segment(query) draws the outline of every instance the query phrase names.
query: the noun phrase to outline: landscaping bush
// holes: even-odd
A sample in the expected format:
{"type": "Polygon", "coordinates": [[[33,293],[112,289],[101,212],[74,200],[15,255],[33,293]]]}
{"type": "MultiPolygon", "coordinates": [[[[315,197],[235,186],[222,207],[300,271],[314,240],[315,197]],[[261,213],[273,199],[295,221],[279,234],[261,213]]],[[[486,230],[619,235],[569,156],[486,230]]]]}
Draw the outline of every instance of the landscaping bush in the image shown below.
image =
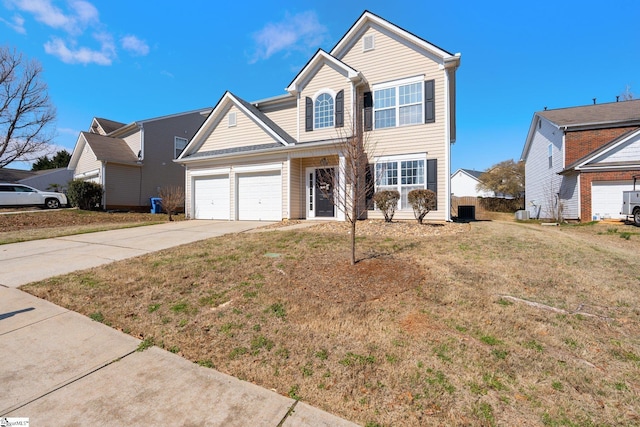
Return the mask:
{"type": "Polygon", "coordinates": [[[436,194],[434,191],[426,189],[417,189],[415,190],[411,190],[408,194],[408,202],[412,207],[414,211],[414,214],[419,224],[422,224],[424,218],[430,211],[436,207],[436,194]]]}
{"type": "Polygon", "coordinates": [[[69,183],[67,193],[68,201],[71,206],[79,208],[83,210],[95,210],[99,209],[102,198],[103,190],[101,185],[93,182],[78,180],[74,180],[69,183]]]}
{"type": "Polygon", "coordinates": [[[374,193],[373,199],[376,205],[383,213],[385,218],[385,222],[391,222],[395,213],[397,206],[398,201],[400,198],[400,193],[396,190],[382,190],[374,193]]]}
{"type": "Polygon", "coordinates": [[[511,199],[491,197],[477,197],[481,207],[485,210],[491,212],[502,212],[511,213],[524,209],[524,198],[520,197],[511,199]]]}

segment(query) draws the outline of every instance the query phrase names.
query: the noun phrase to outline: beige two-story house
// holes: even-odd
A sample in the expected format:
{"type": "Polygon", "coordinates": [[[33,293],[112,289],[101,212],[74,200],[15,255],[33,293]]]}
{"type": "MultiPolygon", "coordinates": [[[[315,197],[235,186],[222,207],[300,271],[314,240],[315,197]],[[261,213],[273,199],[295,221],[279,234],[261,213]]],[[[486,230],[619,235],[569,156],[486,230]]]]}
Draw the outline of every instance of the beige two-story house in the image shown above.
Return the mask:
{"type": "Polygon", "coordinates": [[[183,188],[184,184],[184,169],[173,161],[177,158],[210,113],[212,108],[203,109],[137,121],[127,124],[101,118],[94,118],[88,131],[80,133],[73,151],[68,169],[73,171],[73,178],[101,183],[103,190],[102,209],[137,210],[150,210],[150,198],[157,197],[161,188],[172,186],[183,188]]]}
{"type": "MultiPolygon", "coordinates": [[[[368,178],[378,189],[396,189],[402,194],[395,219],[413,219],[413,211],[407,202],[407,193],[412,189],[427,188],[437,192],[437,208],[429,213],[427,220],[450,220],[450,146],[456,139],[456,71],[460,63],[460,55],[450,53],[366,10],[330,52],[320,49],[286,87],[286,94],[249,103],[230,92],[224,94],[206,121],[177,160],[186,167],[186,213],[190,218],[235,220],[344,219],[345,215],[335,198],[349,197],[344,177],[345,156],[340,144],[355,134],[361,134],[366,142],[369,171],[368,178]]],[[[367,217],[382,217],[372,205],[367,217]]]]}

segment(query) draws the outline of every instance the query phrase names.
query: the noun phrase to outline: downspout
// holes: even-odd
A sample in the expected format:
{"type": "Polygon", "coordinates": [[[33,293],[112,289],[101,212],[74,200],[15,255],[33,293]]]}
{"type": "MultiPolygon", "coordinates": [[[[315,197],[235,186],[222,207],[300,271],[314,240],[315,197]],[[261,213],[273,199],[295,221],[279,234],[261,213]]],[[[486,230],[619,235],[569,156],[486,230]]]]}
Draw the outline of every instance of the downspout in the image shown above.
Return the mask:
{"type": "Polygon", "coordinates": [[[288,178],[287,199],[287,219],[291,219],[291,200],[292,184],[291,161],[291,154],[287,152],[287,174],[288,178]]]}
{"type": "Polygon", "coordinates": [[[104,210],[106,210],[107,202],[106,181],[106,166],[107,162],[103,161],[101,164],[101,182],[103,189],[102,202],[103,206],[102,206],[104,210]]]}
{"type": "Polygon", "coordinates": [[[446,147],[445,152],[445,218],[446,222],[451,222],[451,205],[450,182],[450,165],[451,153],[450,126],[450,110],[449,87],[449,70],[443,67],[445,79],[444,80],[444,89],[445,113],[446,117],[445,128],[445,143],[446,147]]]}

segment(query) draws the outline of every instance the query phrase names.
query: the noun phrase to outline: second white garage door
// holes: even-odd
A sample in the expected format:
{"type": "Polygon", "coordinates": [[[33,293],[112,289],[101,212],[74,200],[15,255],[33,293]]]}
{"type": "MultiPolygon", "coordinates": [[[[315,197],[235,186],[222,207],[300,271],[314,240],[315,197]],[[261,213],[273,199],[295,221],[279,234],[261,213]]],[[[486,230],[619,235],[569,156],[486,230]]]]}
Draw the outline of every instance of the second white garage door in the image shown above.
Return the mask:
{"type": "Polygon", "coordinates": [[[633,189],[633,182],[617,181],[605,182],[592,182],[592,215],[597,216],[601,219],[609,219],[607,218],[617,219],[624,218],[620,213],[622,205],[622,192],[633,189]]]}
{"type": "Polygon", "coordinates": [[[280,221],[282,218],[282,188],[281,175],[280,171],[264,172],[238,175],[237,182],[238,220],[244,220],[280,221]]]}
{"type": "Polygon", "coordinates": [[[195,178],[193,187],[194,195],[194,206],[195,210],[194,215],[195,219],[211,219],[230,220],[230,203],[229,178],[227,174],[223,176],[195,178]]]}

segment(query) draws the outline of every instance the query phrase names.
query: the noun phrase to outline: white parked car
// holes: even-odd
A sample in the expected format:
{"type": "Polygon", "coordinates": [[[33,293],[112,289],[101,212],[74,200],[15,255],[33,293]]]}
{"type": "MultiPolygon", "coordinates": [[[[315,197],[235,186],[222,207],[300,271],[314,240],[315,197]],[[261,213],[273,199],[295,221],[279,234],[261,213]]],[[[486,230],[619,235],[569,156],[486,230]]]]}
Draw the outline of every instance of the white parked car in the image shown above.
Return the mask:
{"type": "Polygon", "coordinates": [[[0,183],[0,207],[36,206],[43,207],[49,209],[56,209],[62,207],[67,206],[67,199],[66,194],[54,192],[45,192],[23,184],[7,183],[0,183]]]}

